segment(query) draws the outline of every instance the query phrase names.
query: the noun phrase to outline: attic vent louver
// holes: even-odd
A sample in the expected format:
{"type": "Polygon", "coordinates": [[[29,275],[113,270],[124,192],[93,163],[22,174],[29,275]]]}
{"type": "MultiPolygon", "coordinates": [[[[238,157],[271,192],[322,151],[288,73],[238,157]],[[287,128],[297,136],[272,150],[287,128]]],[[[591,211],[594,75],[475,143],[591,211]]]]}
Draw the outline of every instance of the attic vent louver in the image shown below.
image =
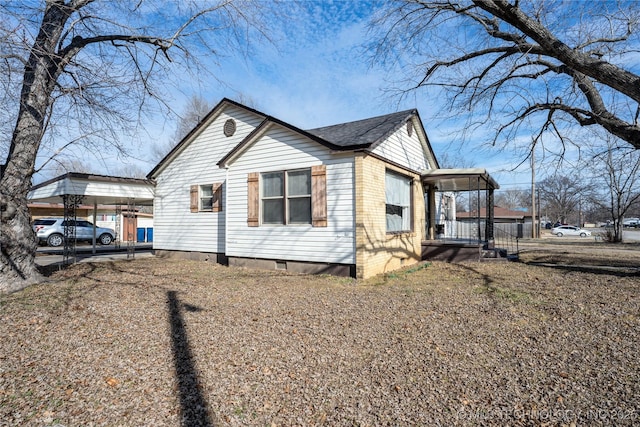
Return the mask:
{"type": "Polygon", "coordinates": [[[407,132],[409,137],[411,137],[413,132],[413,123],[410,121],[408,121],[407,124],[407,132]]]}
{"type": "Polygon", "coordinates": [[[225,136],[229,137],[233,135],[235,133],[236,129],[236,124],[234,120],[232,119],[228,119],[225,123],[223,128],[224,134],[225,136]]]}

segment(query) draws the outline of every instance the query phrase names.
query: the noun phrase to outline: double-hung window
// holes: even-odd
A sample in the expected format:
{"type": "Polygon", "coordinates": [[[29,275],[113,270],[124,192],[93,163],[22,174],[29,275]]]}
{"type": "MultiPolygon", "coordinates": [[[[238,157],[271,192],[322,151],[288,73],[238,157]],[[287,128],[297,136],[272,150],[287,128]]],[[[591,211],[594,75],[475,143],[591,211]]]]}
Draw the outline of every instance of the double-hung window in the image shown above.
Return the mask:
{"type": "Polygon", "coordinates": [[[328,227],[327,208],[327,173],[325,165],[317,165],[310,168],[286,171],[260,172],[251,172],[247,174],[247,226],[252,227],[259,227],[263,225],[287,225],[310,224],[314,227],[328,227]]]}
{"type": "Polygon", "coordinates": [[[222,211],[222,183],[212,183],[214,184],[195,185],[191,185],[190,190],[190,212],[218,212],[222,211]]]}
{"type": "Polygon", "coordinates": [[[261,204],[262,224],[311,224],[312,220],[311,203],[311,169],[289,171],[267,172],[261,174],[261,204]]]}
{"type": "Polygon", "coordinates": [[[387,170],[385,174],[385,198],[386,220],[386,233],[392,233],[409,232],[412,228],[411,218],[412,206],[412,199],[411,195],[412,185],[412,179],[394,172],[387,170]]]}
{"type": "Polygon", "coordinates": [[[211,185],[200,185],[200,200],[199,211],[211,211],[213,207],[213,190],[211,185]]]}

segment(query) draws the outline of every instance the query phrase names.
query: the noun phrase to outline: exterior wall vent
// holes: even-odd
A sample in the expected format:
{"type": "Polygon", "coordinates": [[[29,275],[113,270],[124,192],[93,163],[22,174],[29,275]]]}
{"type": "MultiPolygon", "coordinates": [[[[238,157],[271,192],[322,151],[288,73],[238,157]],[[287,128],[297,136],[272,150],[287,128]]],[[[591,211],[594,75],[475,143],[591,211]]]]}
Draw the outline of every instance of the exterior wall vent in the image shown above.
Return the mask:
{"type": "Polygon", "coordinates": [[[224,134],[225,136],[229,137],[233,135],[236,131],[236,124],[234,120],[232,119],[228,119],[225,123],[223,128],[224,134]]]}

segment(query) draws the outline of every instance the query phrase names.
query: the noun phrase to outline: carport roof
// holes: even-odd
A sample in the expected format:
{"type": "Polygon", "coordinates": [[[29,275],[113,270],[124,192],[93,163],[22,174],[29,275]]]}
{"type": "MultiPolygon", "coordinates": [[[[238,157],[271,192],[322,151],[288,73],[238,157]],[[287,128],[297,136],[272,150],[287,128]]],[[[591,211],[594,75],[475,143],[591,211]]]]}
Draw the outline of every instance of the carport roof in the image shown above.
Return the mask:
{"type": "Polygon", "coordinates": [[[82,203],[117,205],[127,205],[131,199],[136,205],[153,205],[155,184],[154,180],[134,178],[87,174],[70,172],[39,184],[32,187],[26,198],[31,202],[38,202],[61,203],[63,195],[74,195],[83,196],[82,203]]]}

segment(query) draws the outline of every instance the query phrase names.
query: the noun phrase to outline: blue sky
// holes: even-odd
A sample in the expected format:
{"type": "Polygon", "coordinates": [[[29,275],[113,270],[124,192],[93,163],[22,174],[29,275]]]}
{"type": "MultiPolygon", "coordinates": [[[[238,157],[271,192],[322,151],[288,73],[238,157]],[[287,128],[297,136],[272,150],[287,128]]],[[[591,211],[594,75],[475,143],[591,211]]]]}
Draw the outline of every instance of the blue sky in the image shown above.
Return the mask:
{"type": "MultiPolygon", "coordinates": [[[[462,118],[458,121],[442,118],[443,101],[436,92],[425,89],[415,92],[401,100],[385,94],[384,89],[404,78],[398,71],[372,64],[360,48],[367,40],[367,23],[374,8],[370,2],[344,1],[304,2],[305,8],[296,11],[285,28],[274,28],[273,35],[276,46],[262,44],[255,46],[249,55],[231,53],[210,70],[216,76],[198,84],[187,79],[173,95],[173,107],[179,112],[191,95],[200,95],[213,106],[223,97],[244,101],[259,110],[304,129],[328,125],[380,115],[411,108],[418,109],[436,155],[467,167],[482,167],[487,169],[504,188],[529,188],[531,172],[527,161],[515,171],[511,171],[522,159],[522,154],[491,149],[479,144],[487,139],[487,135],[467,135],[467,141],[462,146],[460,133],[464,130],[465,122],[462,118]]],[[[174,123],[163,123],[158,118],[147,124],[151,134],[141,136],[139,146],[134,148],[134,159],[125,160],[149,172],[155,165],[148,153],[148,140],[171,140],[174,123]]],[[[119,166],[117,162],[111,164],[104,173],[113,173],[119,166]]]]}

